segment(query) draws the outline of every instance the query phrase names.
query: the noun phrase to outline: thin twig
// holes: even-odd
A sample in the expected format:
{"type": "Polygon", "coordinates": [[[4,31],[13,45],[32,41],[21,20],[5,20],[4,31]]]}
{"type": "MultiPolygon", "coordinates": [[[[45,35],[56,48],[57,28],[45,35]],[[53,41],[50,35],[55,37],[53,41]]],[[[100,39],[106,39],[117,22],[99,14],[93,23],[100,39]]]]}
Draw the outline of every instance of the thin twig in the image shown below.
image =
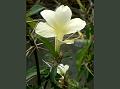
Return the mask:
{"type": "Polygon", "coordinates": [[[90,74],[94,76],[94,75],[90,69],[89,69],[87,65],[89,64],[85,64],[86,69],[88,70],[90,74]]]}
{"type": "Polygon", "coordinates": [[[26,21],[27,23],[34,22],[43,21],[43,19],[33,19],[35,20],[26,21]]]}

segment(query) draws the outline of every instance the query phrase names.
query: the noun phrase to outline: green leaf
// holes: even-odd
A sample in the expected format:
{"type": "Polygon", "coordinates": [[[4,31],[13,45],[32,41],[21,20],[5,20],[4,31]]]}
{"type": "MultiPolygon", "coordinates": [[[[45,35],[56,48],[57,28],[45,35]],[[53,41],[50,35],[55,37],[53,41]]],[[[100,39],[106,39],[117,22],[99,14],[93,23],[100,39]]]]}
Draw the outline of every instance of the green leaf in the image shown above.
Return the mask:
{"type": "Polygon", "coordinates": [[[79,87],[80,87],[78,82],[76,80],[68,79],[68,89],[79,89],[79,87]]]}
{"type": "Polygon", "coordinates": [[[49,50],[51,54],[55,57],[59,56],[58,55],[56,51],[55,53],[55,48],[51,42],[49,42],[49,40],[39,35],[37,35],[38,40],[42,41],[42,42],[49,50]]]}
{"type": "Polygon", "coordinates": [[[83,48],[80,49],[80,51],[79,49],[76,55],[76,63],[78,70],[79,71],[80,71],[83,60],[86,55],[87,52],[89,47],[90,47],[91,41],[89,43],[89,39],[88,42],[87,41],[83,48]]]}
{"type": "Polygon", "coordinates": [[[31,28],[34,29],[35,25],[36,27],[37,22],[34,22],[32,18],[28,17],[27,16],[26,21],[31,28]],[[31,21],[32,22],[27,22],[27,21],[31,21]]]}
{"type": "MultiPolygon", "coordinates": [[[[29,81],[33,78],[35,78],[33,77],[37,75],[37,71],[36,66],[32,66],[34,67],[27,69],[26,74],[26,81],[29,81]]],[[[44,68],[40,70],[40,74],[43,75],[45,76],[43,77],[47,77],[49,73],[49,72],[48,68],[45,68],[44,66],[44,68]]]]}
{"type": "Polygon", "coordinates": [[[57,67],[52,67],[52,69],[50,75],[50,79],[52,83],[56,84],[56,80],[55,77],[57,74],[57,67]]]}
{"type": "Polygon", "coordinates": [[[28,12],[27,11],[26,17],[33,15],[46,8],[40,5],[36,4],[34,5],[33,6],[28,12]]]}
{"type": "Polygon", "coordinates": [[[90,25],[87,25],[85,31],[86,37],[89,39],[91,35],[94,35],[94,27],[91,23],[90,25]]]}
{"type": "Polygon", "coordinates": [[[33,67],[28,69],[26,73],[26,80],[29,81],[29,79],[30,79],[36,75],[37,75],[36,67],[35,66],[33,67]]]}
{"type": "Polygon", "coordinates": [[[78,76],[77,78],[78,82],[80,79],[80,86],[82,87],[86,85],[88,76],[89,73],[85,67],[86,66],[82,66],[78,76]],[[78,77],[79,77],[79,78],[78,79],[78,77]]]}

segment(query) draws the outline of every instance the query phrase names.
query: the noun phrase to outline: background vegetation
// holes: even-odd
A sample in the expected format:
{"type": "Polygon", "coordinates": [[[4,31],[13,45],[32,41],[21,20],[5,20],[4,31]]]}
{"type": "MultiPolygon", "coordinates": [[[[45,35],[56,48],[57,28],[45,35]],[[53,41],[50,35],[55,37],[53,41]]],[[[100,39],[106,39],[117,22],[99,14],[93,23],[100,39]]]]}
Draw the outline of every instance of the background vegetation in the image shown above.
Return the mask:
{"type": "MultiPolygon", "coordinates": [[[[94,60],[94,0],[27,0],[26,3],[26,61],[27,59],[26,68],[26,89],[93,89],[94,69],[93,70],[94,60]],[[86,27],[82,30],[82,31],[85,41],[83,42],[79,39],[78,39],[73,43],[75,44],[67,45],[62,45],[62,53],[59,57],[58,55],[57,57],[62,59],[62,63],[64,64],[68,64],[70,67],[69,71],[67,72],[66,79],[63,83],[64,84],[55,84],[54,81],[58,81],[59,77],[54,70],[56,70],[55,69],[50,72],[50,68],[49,64],[53,64],[54,58],[56,58],[56,54],[54,51],[54,38],[48,39],[35,35],[34,28],[39,21],[44,21],[40,14],[41,11],[45,9],[55,10],[57,6],[63,5],[61,4],[69,6],[71,9],[73,14],[72,18],[74,18],[78,17],[86,21],[87,23],[86,27]],[[63,85],[67,86],[68,87],[63,87],[63,85]]],[[[76,34],[70,35],[72,39],[78,36],[77,32],[76,34]]]]}

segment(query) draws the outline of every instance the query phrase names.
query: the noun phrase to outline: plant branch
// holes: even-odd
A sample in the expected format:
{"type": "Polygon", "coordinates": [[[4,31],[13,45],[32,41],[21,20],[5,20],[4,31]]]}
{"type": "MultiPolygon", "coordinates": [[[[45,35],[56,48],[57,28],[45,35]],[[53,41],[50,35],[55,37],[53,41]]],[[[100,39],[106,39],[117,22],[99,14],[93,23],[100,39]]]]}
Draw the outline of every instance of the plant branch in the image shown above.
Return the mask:
{"type": "MultiPolygon", "coordinates": [[[[39,69],[40,71],[39,65],[39,61],[37,51],[36,47],[35,49],[33,53],[34,53],[34,55],[36,64],[37,74],[37,80],[38,86],[41,86],[41,82],[40,80],[41,78],[40,73],[39,69]]],[[[30,39],[30,41],[31,45],[37,47],[35,45],[33,40],[30,39]]]]}

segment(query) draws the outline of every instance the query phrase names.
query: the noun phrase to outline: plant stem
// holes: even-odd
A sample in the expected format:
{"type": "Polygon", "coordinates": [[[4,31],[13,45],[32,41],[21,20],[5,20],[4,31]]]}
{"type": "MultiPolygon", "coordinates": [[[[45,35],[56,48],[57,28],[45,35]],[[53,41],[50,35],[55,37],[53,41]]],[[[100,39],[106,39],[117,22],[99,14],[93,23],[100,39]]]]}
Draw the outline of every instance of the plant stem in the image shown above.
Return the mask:
{"type": "MultiPolygon", "coordinates": [[[[40,74],[39,61],[37,53],[37,49],[35,47],[34,53],[33,51],[35,58],[36,65],[37,73],[37,80],[38,86],[41,86],[41,83],[40,78],[41,80],[40,74]]],[[[31,46],[34,46],[35,45],[33,40],[30,39],[31,46]]]]}
{"type": "Polygon", "coordinates": [[[37,76],[38,86],[41,86],[40,75],[40,71],[38,70],[40,70],[39,66],[39,62],[37,52],[36,48],[34,51],[34,53],[36,64],[37,72],[37,76]]]}
{"type": "Polygon", "coordinates": [[[55,50],[58,54],[60,52],[60,48],[61,42],[57,39],[55,37],[55,50]]]}

